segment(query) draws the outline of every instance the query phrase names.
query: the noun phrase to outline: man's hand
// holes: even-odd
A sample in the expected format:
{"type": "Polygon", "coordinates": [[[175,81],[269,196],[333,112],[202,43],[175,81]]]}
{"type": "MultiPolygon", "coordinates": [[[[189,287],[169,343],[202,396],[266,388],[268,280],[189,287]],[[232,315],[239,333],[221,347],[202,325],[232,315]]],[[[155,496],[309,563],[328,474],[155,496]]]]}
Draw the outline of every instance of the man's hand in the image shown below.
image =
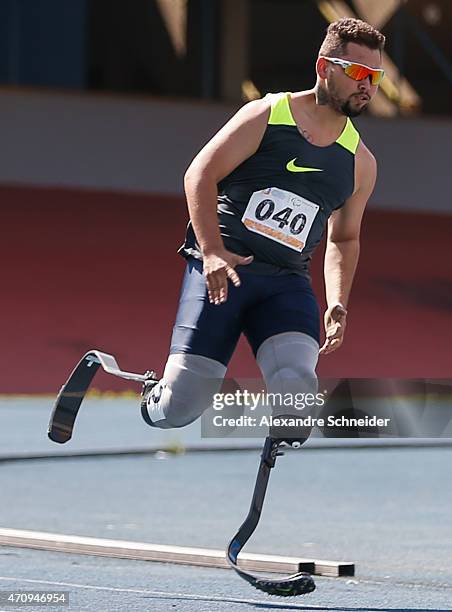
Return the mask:
{"type": "Polygon", "coordinates": [[[236,265],[246,265],[252,262],[253,256],[244,257],[230,252],[224,249],[219,252],[203,255],[203,267],[207,285],[209,302],[219,306],[227,300],[228,288],[228,278],[236,287],[240,286],[240,280],[238,275],[235,270],[236,265]]]}
{"type": "Polygon", "coordinates": [[[347,311],[342,304],[336,304],[328,308],[325,313],[324,318],[326,337],[325,343],[319,351],[320,355],[325,355],[334,351],[340,347],[343,341],[346,325],[346,319],[347,311]]]}

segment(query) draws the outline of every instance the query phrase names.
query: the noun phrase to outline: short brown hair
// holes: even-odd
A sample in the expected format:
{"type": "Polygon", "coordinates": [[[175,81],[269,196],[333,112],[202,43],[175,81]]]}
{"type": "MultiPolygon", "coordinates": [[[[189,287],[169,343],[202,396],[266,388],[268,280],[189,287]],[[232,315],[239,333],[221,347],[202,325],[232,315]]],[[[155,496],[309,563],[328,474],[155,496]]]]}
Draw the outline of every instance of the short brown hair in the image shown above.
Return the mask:
{"type": "Polygon", "coordinates": [[[335,22],[331,23],[327,29],[326,35],[319,52],[320,55],[329,56],[339,55],[345,53],[347,44],[351,42],[365,46],[371,49],[383,50],[385,43],[385,36],[375,28],[366,22],[353,18],[343,18],[335,22]]]}

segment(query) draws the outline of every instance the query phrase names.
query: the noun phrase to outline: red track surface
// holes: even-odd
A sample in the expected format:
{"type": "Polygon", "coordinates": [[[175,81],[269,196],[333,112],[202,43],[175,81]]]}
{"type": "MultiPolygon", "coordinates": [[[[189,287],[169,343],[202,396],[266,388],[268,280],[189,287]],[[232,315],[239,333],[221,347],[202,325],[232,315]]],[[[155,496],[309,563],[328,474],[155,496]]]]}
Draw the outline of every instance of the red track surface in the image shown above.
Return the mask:
{"type": "MultiPolygon", "coordinates": [[[[56,392],[85,349],[98,348],[116,355],[121,367],[134,371],[153,368],[161,372],[166,357],[184,263],[176,251],[183,235],[186,218],[185,204],[181,198],[143,196],[50,189],[12,188],[2,187],[1,279],[2,299],[0,370],[0,393],[56,392]]],[[[319,372],[326,376],[451,377],[452,313],[452,268],[450,256],[452,216],[422,215],[368,211],[363,229],[361,261],[352,296],[346,342],[341,350],[320,360],[319,372]]],[[[242,342],[231,364],[230,375],[243,378],[255,376],[258,372],[246,343],[242,342]]],[[[101,374],[96,380],[96,388],[124,390],[124,382],[101,374]]],[[[314,284],[322,301],[321,257],[319,253],[314,265],[314,284]]]]}

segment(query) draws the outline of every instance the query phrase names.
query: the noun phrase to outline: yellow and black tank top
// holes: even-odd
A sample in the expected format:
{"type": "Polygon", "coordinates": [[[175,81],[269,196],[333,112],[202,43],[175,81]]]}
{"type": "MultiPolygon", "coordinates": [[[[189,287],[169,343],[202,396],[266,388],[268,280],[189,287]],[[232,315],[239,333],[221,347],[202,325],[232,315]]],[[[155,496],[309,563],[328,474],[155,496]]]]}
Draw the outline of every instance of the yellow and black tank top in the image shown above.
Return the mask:
{"type": "MultiPolygon", "coordinates": [[[[254,255],[254,261],[246,269],[257,274],[277,275],[293,273],[309,277],[309,264],[313,253],[323,236],[330,214],[342,206],[354,190],[355,155],[360,139],[359,134],[348,117],[343,132],[333,144],[323,147],[311,144],[302,136],[291,113],[288,93],[268,94],[271,101],[271,110],[267,127],[259,147],[256,152],[242,163],[218,184],[218,213],[220,230],[226,249],[241,255],[254,255]],[[302,228],[305,234],[303,241],[299,240],[302,228]],[[306,215],[297,211],[305,211],[309,218],[306,225],[306,215]]],[[[179,251],[184,257],[193,256],[201,260],[201,254],[192,228],[189,222],[185,242],[179,251]]]]}

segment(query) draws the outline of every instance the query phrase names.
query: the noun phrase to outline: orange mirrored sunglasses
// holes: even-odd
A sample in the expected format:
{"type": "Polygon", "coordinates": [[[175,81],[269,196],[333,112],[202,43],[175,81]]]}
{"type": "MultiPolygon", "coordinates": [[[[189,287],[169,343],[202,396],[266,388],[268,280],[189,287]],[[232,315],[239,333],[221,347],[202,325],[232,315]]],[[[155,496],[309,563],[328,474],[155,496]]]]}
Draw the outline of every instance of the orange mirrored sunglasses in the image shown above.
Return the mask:
{"type": "Polygon", "coordinates": [[[380,85],[385,73],[383,69],[378,69],[372,68],[366,65],[338,58],[323,56],[320,57],[342,67],[346,75],[354,80],[359,81],[366,79],[370,76],[372,85],[376,86],[380,85]]]}

